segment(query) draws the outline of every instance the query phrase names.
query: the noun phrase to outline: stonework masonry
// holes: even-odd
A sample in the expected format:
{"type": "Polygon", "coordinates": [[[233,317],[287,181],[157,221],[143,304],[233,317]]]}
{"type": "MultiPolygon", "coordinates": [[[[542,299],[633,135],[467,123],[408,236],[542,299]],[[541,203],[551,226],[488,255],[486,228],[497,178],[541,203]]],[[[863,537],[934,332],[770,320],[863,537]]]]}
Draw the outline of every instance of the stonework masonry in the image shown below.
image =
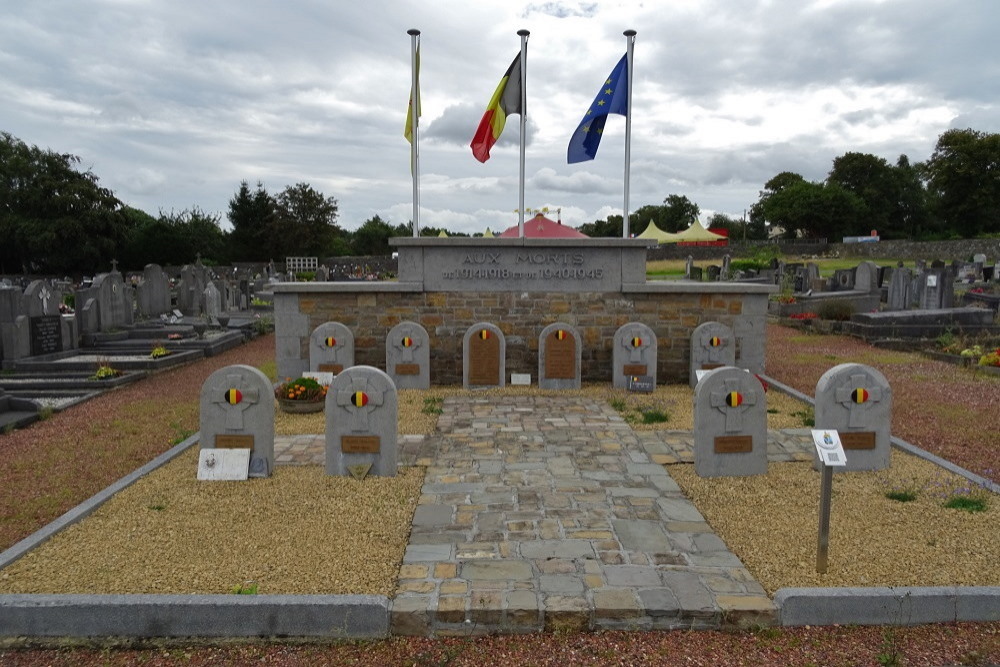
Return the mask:
{"type": "Polygon", "coordinates": [[[687,382],[691,333],[702,322],[718,321],[734,329],[737,339],[737,364],[756,372],[763,372],[764,333],[768,294],[776,290],[770,285],[732,283],[646,282],[644,272],[646,246],[638,239],[549,241],[546,246],[530,239],[395,239],[400,250],[400,280],[375,282],[282,283],[274,286],[277,373],[281,377],[293,377],[308,370],[308,340],[313,329],[327,321],[341,322],[353,331],[355,342],[355,364],[384,367],[386,340],[389,331],[403,320],[420,323],[430,335],[431,384],[446,385],[462,384],[462,340],[467,328],[478,322],[494,323],[506,337],[506,378],[512,373],[530,374],[537,383],[539,333],[549,324],[564,322],[576,327],[582,339],[581,377],[583,381],[611,381],[614,333],[627,322],[642,322],[654,330],[658,340],[657,378],[660,383],[687,382]],[[455,279],[456,273],[481,256],[512,278],[491,280],[477,273],[466,279],[455,279]],[[525,257],[552,258],[568,257],[572,266],[525,270],[516,264],[525,257]]]}

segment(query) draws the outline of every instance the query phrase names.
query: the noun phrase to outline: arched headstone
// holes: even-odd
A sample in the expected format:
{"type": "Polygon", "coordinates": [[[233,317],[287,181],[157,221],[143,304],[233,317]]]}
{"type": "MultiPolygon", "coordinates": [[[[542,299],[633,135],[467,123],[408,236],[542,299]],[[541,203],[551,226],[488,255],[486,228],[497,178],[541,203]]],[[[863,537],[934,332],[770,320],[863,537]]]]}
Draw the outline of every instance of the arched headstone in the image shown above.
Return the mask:
{"type": "Polygon", "coordinates": [[[463,339],[463,385],[465,389],[476,389],[505,386],[506,342],[502,331],[495,325],[481,321],[468,328],[463,339]]]}
{"type": "Polygon", "coordinates": [[[703,323],[694,329],[691,338],[691,349],[689,379],[690,386],[694,387],[698,384],[697,370],[711,370],[725,366],[734,366],[736,357],[734,332],[731,328],[721,323],[712,321],[703,323]]]}
{"type": "Polygon", "coordinates": [[[545,326],[539,337],[539,347],[538,386],[543,389],[579,389],[581,385],[581,359],[582,347],[579,332],[571,325],[561,322],[545,326]]]}
{"type": "Polygon", "coordinates": [[[309,370],[316,372],[330,372],[337,374],[354,365],[354,337],[352,332],[344,325],[338,322],[327,322],[316,327],[310,336],[309,349],[309,370]]]}
{"type": "Polygon", "coordinates": [[[725,366],[709,372],[696,384],[694,395],[694,453],[696,474],[703,477],[760,475],[767,472],[767,440],[766,399],[762,384],[753,374],[731,366],[725,366]]]}
{"type": "Polygon", "coordinates": [[[250,476],[262,477],[270,475],[274,466],[274,426],[275,405],[271,381],[259,370],[247,365],[230,365],[217,370],[204,382],[200,396],[200,448],[227,448],[250,449],[250,476]]]}
{"type": "Polygon", "coordinates": [[[891,440],[891,415],[892,393],[888,382],[881,372],[869,366],[855,363],[844,363],[831,368],[820,377],[815,389],[815,428],[838,431],[847,459],[846,465],[836,470],[859,471],[881,470],[889,467],[891,440]]]}
{"type": "Polygon", "coordinates": [[[389,376],[379,369],[363,365],[350,367],[337,375],[329,387],[326,399],[326,471],[328,475],[363,477],[369,474],[388,477],[396,476],[397,466],[398,399],[396,388],[389,376]]]}
{"type": "Polygon", "coordinates": [[[406,321],[398,324],[389,331],[385,342],[386,356],[386,371],[398,389],[428,389],[430,385],[430,343],[429,336],[425,328],[417,322],[406,321]]]}
{"type": "Polygon", "coordinates": [[[657,368],[657,339],[654,331],[648,326],[639,322],[630,322],[618,328],[613,339],[613,386],[617,388],[628,388],[630,377],[649,377],[655,387],[656,382],[657,368]]]}

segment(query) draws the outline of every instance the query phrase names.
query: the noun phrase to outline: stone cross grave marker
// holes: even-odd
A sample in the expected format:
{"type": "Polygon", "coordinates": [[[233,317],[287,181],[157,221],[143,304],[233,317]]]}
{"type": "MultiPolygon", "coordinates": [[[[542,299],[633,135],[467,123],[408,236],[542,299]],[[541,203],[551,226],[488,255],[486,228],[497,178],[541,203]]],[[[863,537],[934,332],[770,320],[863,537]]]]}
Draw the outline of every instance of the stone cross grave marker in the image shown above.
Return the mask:
{"type": "Polygon", "coordinates": [[[389,375],[374,367],[361,365],[348,368],[335,377],[328,390],[326,401],[326,469],[327,475],[363,477],[368,474],[389,477],[396,475],[397,463],[398,402],[397,391],[389,375]]]}
{"type": "Polygon", "coordinates": [[[701,370],[711,370],[724,366],[734,366],[736,357],[735,335],[731,328],[719,322],[712,321],[703,323],[694,329],[691,338],[691,353],[689,365],[689,383],[691,387],[695,387],[698,381],[696,371],[701,370]]]}
{"type": "Polygon", "coordinates": [[[581,385],[581,358],[582,350],[580,334],[575,327],[563,322],[557,322],[544,327],[539,337],[539,364],[538,368],[539,388],[546,389],[579,389],[581,385]]]}
{"type": "Polygon", "coordinates": [[[337,322],[327,322],[316,327],[310,336],[309,345],[309,367],[311,371],[339,373],[354,365],[354,335],[344,324],[337,322]]]}
{"type": "Polygon", "coordinates": [[[468,389],[478,389],[505,386],[506,340],[501,330],[495,325],[483,321],[470,326],[463,338],[463,388],[468,389]]]}
{"type": "Polygon", "coordinates": [[[203,385],[200,397],[200,448],[230,448],[251,450],[249,472],[251,477],[265,477],[270,475],[274,466],[274,405],[272,384],[260,370],[246,365],[230,365],[217,370],[209,376],[203,385]]]}
{"type": "Polygon", "coordinates": [[[847,465],[842,469],[850,471],[867,470],[882,470],[889,466],[891,440],[891,413],[892,391],[884,375],[875,368],[857,363],[846,363],[833,367],[823,374],[816,385],[815,396],[815,429],[837,430],[847,456],[847,465]]]}
{"type": "Polygon", "coordinates": [[[760,475],[767,472],[767,441],[766,398],[760,381],[745,370],[730,366],[725,366],[706,373],[696,385],[693,399],[694,413],[694,453],[696,474],[703,477],[760,475]]]}
{"type": "Polygon", "coordinates": [[[398,389],[428,389],[430,385],[430,340],[426,329],[418,323],[404,320],[390,330],[386,339],[386,370],[398,389]]]}
{"type": "Polygon", "coordinates": [[[657,353],[658,345],[655,333],[648,325],[638,322],[630,322],[618,328],[613,339],[613,387],[627,389],[631,377],[648,377],[656,385],[657,369],[657,353]]]}

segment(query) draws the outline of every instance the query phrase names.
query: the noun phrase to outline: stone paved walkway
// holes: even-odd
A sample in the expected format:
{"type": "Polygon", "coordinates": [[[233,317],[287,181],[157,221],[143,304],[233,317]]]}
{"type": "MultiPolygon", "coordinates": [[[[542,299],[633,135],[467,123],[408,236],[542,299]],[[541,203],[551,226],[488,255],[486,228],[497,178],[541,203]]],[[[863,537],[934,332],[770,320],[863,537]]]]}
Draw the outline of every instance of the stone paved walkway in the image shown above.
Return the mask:
{"type": "MultiPolygon", "coordinates": [[[[393,634],[428,635],[473,634],[546,630],[709,628],[771,620],[776,610],[764,591],[680,491],[663,464],[691,460],[691,433],[674,431],[634,432],[608,404],[582,397],[470,396],[446,398],[435,435],[402,437],[400,462],[427,466],[426,475],[392,606],[393,634]]],[[[322,463],[322,436],[297,436],[276,442],[277,462],[322,463]]],[[[810,459],[808,432],[769,432],[769,458],[774,461],[810,459]]]]}

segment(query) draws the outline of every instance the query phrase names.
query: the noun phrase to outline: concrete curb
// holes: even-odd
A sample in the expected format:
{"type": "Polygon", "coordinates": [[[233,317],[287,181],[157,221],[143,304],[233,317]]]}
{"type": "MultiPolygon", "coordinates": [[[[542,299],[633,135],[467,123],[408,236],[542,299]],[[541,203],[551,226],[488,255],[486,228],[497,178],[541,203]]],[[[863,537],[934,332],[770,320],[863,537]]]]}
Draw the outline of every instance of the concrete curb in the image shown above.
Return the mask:
{"type": "Polygon", "coordinates": [[[779,625],[786,626],[850,624],[855,625],[911,625],[956,622],[995,622],[1000,620],[1000,587],[875,587],[871,588],[788,588],[778,590],[773,599],[779,610],[779,625]]]}
{"type": "Polygon", "coordinates": [[[389,619],[389,601],[385,596],[361,595],[1,595],[0,600],[0,637],[283,637],[380,638],[388,635],[389,619]]]}

